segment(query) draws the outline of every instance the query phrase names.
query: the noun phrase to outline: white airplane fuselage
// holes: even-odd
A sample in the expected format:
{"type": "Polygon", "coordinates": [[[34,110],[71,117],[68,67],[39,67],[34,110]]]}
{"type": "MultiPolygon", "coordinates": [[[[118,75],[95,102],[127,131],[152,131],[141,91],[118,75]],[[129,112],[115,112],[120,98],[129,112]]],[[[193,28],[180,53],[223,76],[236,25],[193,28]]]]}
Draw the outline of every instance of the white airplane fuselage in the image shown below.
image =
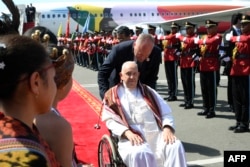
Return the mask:
{"type": "MultiPolygon", "coordinates": [[[[134,29],[136,25],[139,26],[145,27],[145,25],[152,23],[162,23],[173,20],[174,21],[183,18],[188,17],[192,18],[194,16],[203,15],[207,13],[224,11],[225,10],[229,10],[245,6],[247,4],[239,3],[228,3],[212,4],[211,2],[206,5],[205,2],[192,4],[183,2],[185,3],[172,4],[170,3],[167,4],[157,3],[146,4],[140,3],[140,5],[132,4],[127,5],[125,4],[114,4],[107,7],[103,6],[99,4],[92,5],[86,4],[78,4],[66,7],[61,8],[57,8],[50,10],[39,11],[39,19],[38,25],[44,26],[48,28],[57,35],[59,27],[62,24],[62,32],[65,33],[67,28],[67,23],[69,20],[69,27],[70,33],[75,32],[77,26],[79,26],[79,32],[83,32],[88,22],[88,31],[99,31],[101,30],[108,31],[112,30],[118,26],[125,25],[132,29],[134,29]],[[68,20],[68,15],[70,16],[68,20]]],[[[227,20],[227,26],[230,26],[229,21],[231,20],[227,20]]]]}

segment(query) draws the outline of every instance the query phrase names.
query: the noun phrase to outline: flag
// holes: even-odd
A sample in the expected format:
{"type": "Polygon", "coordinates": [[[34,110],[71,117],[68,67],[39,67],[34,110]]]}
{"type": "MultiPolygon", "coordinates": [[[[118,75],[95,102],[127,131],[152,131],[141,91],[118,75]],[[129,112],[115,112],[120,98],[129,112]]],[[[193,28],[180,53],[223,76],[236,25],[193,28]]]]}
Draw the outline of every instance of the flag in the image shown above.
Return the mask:
{"type": "Polygon", "coordinates": [[[90,14],[88,14],[88,16],[83,27],[82,33],[86,33],[87,32],[89,28],[90,18],[90,14]]]}
{"type": "Polygon", "coordinates": [[[78,22],[76,27],[75,32],[79,32],[79,24],[78,22]]]}
{"type": "Polygon", "coordinates": [[[70,33],[70,13],[68,13],[68,18],[66,28],[66,35],[65,33],[66,38],[68,38],[70,33]]]}
{"type": "Polygon", "coordinates": [[[62,33],[62,22],[59,26],[57,34],[58,37],[60,37],[62,33]]]}
{"type": "Polygon", "coordinates": [[[71,38],[71,40],[74,40],[76,37],[77,36],[77,32],[73,32],[75,33],[72,33],[71,38]]]}

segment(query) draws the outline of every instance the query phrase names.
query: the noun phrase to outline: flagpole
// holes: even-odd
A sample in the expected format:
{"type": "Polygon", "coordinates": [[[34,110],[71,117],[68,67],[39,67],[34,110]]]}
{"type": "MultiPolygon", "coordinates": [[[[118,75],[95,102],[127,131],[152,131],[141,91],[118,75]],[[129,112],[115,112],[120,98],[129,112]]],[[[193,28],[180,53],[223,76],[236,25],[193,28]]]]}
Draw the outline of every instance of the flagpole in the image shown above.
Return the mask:
{"type": "Polygon", "coordinates": [[[57,37],[60,37],[62,33],[62,22],[61,22],[58,28],[57,37]]]}
{"type": "Polygon", "coordinates": [[[68,11],[68,18],[66,28],[66,38],[68,38],[70,33],[70,13],[68,11]]]}

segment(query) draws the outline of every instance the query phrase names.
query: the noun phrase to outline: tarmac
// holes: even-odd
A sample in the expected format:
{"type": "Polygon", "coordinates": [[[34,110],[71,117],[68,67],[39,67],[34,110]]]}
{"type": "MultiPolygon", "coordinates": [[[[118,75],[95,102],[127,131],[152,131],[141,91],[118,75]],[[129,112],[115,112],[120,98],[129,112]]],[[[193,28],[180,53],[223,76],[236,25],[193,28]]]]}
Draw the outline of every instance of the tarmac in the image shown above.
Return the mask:
{"type": "MultiPolygon", "coordinates": [[[[229,111],[229,107],[227,103],[227,76],[221,75],[220,86],[218,86],[218,90],[216,110],[216,117],[211,119],[207,119],[203,116],[198,116],[197,113],[202,110],[202,102],[199,73],[196,73],[196,95],[194,101],[194,108],[186,110],[178,106],[184,101],[182,85],[179,74],[178,76],[178,101],[167,102],[172,110],[175,122],[176,136],[182,141],[186,152],[187,163],[189,167],[224,167],[224,151],[250,151],[250,132],[242,133],[237,133],[227,130],[229,126],[235,125],[235,118],[234,113],[229,111]]],[[[97,72],[77,65],[76,65],[73,73],[73,77],[80,85],[86,89],[99,99],[100,99],[97,81],[97,72]]],[[[157,82],[157,90],[163,98],[168,97],[167,88],[167,83],[163,64],[161,64],[159,74],[158,73],[159,78],[157,82]]],[[[220,68],[222,72],[224,67],[220,68]]]]}

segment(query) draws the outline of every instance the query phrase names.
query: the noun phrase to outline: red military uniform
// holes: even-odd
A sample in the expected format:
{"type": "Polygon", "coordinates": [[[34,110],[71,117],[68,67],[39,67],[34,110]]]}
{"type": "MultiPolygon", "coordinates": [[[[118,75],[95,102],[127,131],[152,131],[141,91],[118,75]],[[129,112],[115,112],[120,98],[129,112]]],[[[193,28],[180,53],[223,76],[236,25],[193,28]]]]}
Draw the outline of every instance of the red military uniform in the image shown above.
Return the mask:
{"type": "Polygon", "coordinates": [[[199,55],[199,45],[194,43],[194,39],[198,37],[197,36],[194,32],[195,25],[189,22],[185,23],[186,32],[187,36],[180,36],[179,38],[181,41],[182,45],[181,49],[180,62],[180,67],[181,77],[184,93],[184,103],[179,106],[184,107],[184,109],[188,109],[193,108],[193,105],[195,93],[195,72],[196,64],[195,57],[199,55]]]}
{"type": "Polygon", "coordinates": [[[169,93],[168,101],[173,101],[177,100],[177,91],[178,83],[177,74],[178,60],[179,58],[177,54],[179,53],[180,54],[181,43],[179,38],[176,37],[176,33],[179,31],[179,27],[180,27],[177,23],[173,22],[171,26],[171,30],[172,30],[171,34],[170,34],[166,36],[162,36],[160,39],[166,41],[163,41],[164,55],[164,62],[165,72],[167,80],[168,86],[168,95],[169,93]]]}
{"type": "Polygon", "coordinates": [[[249,82],[250,74],[250,16],[248,15],[243,15],[242,18],[241,23],[241,27],[242,35],[232,37],[230,40],[235,43],[235,48],[233,49],[232,58],[232,67],[230,73],[230,74],[232,78],[232,87],[233,105],[235,113],[236,119],[236,125],[233,129],[235,133],[248,132],[249,130],[249,122],[250,94],[250,80],[249,82]]]}
{"type": "Polygon", "coordinates": [[[216,74],[219,69],[220,65],[219,64],[219,48],[221,44],[222,40],[222,36],[221,35],[217,33],[217,29],[218,23],[210,20],[205,21],[208,34],[202,39],[201,39],[195,42],[199,44],[200,44],[201,51],[200,66],[199,64],[200,74],[200,78],[201,90],[203,101],[203,106],[204,110],[198,113],[198,115],[206,115],[206,118],[211,118],[215,117],[215,108],[217,96],[217,89],[216,74]]]}
{"type": "Polygon", "coordinates": [[[201,48],[201,52],[200,65],[199,67],[200,71],[215,71],[219,70],[219,47],[221,43],[222,39],[222,36],[219,34],[214,34],[212,35],[208,35],[206,36],[202,39],[199,42],[201,48]]]}
{"type": "Polygon", "coordinates": [[[230,73],[230,75],[235,76],[249,76],[250,74],[250,32],[249,34],[245,34],[235,37],[233,37],[231,41],[234,42],[236,42],[236,44],[235,48],[233,52],[233,62],[232,67],[230,73]]]}

